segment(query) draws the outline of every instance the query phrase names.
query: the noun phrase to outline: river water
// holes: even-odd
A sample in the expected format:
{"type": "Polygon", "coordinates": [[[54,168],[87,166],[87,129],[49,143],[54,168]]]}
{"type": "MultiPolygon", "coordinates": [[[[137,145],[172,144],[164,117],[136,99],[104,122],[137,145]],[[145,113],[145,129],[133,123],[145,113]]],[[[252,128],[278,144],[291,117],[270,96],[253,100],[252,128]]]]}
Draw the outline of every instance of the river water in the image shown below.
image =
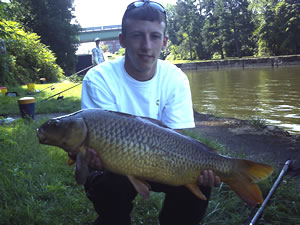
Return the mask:
{"type": "Polygon", "coordinates": [[[190,82],[194,108],[197,112],[212,114],[217,116],[232,117],[240,119],[247,119],[258,118],[264,120],[266,124],[275,125],[280,127],[292,134],[300,134],[300,66],[291,66],[287,67],[277,67],[247,68],[241,68],[214,70],[196,70],[198,71],[188,70],[184,71],[187,75],[190,82]]]}

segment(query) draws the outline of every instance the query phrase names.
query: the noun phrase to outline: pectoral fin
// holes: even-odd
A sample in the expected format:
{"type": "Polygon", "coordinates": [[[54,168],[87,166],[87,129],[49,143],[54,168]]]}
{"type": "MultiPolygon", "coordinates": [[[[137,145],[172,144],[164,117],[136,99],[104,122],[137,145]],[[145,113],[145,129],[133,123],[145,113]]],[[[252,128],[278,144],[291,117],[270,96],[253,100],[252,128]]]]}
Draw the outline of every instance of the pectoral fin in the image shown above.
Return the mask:
{"type": "Polygon", "coordinates": [[[203,200],[207,200],[207,199],[204,194],[203,194],[199,188],[200,187],[196,184],[188,184],[184,186],[186,187],[194,194],[199,198],[203,200]]]}
{"type": "Polygon", "coordinates": [[[76,182],[81,185],[85,184],[86,181],[89,174],[89,171],[88,166],[86,162],[82,153],[83,152],[79,152],[76,159],[75,177],[76,182]]]}
{"type": "Polygon", "coordinates": [[[149,188],[150,190],[150,185],[148,184],[144,181],[140,180],[137,178],[132,176],[128,176],[128,177],[130,181],[133,185],[137,192],[145,199],[149,199],[150,193],[149,188]]]}

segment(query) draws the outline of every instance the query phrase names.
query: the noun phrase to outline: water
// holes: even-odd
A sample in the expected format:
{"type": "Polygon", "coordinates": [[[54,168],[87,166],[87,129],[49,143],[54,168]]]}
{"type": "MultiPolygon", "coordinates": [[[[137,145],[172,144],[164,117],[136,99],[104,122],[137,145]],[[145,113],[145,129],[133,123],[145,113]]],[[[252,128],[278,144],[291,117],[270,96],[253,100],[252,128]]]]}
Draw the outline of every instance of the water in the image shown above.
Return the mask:
{"type": "Polygon", "coordinates": [[[242,119],[261,118],[268,124],[275,125],[281,127],[292,134],[300,134],[300,66],[289,67],[258,68],[210,70],[184,71],[187,75],[190,81],[194,109],[199,112],[213,114],[219,116],[232,117],[242,119]]]}

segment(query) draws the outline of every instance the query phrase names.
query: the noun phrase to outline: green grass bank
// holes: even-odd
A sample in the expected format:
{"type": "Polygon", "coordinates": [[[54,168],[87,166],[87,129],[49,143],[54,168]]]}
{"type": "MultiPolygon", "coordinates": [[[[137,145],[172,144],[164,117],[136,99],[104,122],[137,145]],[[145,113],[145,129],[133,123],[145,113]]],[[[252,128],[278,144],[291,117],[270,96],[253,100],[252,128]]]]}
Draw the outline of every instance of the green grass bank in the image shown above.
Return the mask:
{"type": "MultiPolygon", "coordinates": [[[[48,118],[43,118],[30,121],[18,119],[8,124],[0,125],[0,225],[26,225],[37,224],[41,225],[66,224],[91,224],[97,216],[90,201],[86,198],[83,188],[75,183],[74,174],[74,166],[67,166],[67,154],[59,148],[39,144],[36,134],[36,129],[48,118]]],[[[271,199],[257,224],[271,225],[294,225],[300,222],[300,196],[298,183],[286,176],[271,199]]],[[[202,224],[220,225],[237,224],[244,224],[252,210],[225,184],[218,188],[214,188],[205,219],[202,224]]],[[[58,100],[55,97],[43,102],[42,100],[74,85],[74,83],[64,82],[56,85],[54,90],[50,88],[35,94],[36,104],[36,113],[46,114],[57,112],[63,112],[67,113],[75,111],[80,108],[80,85],[62,94],[65,98],[58,100]]],[[[158,225],[157,217],[163,200],[163,193],[152,193],[150,200],[146,201],[138,197],[135,201],[135,207],[132,213],[133,225],[158,225]]],[[[0,115],[15,115],[19,114],[17,102],[18,97],[0,96],[0,115]]],[[[230,155],[225,146],[204,138],[195,133],[187,132],[186,134],[200,140],[223,154],[230,155]]],[[[266,196],[279,172],[275,171],[270,178],[259,183],[264,196],[266,196]]],[[[26,96],[27,91],[25,85],[8,91],[16,90],[21,96],[26,96]]],[[[36,85],[36,89],[42,90],[52,84],[36,85]]],[[[243,155],[233,155],[231,156],[243,158],[243,155]]]]}

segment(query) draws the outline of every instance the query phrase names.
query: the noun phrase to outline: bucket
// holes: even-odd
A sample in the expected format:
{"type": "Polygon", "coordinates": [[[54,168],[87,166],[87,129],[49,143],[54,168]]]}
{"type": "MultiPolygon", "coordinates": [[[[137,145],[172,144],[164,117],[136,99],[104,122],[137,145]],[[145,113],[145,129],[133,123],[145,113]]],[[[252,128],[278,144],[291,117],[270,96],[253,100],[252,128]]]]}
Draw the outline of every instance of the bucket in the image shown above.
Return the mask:
{"type": "Polygon", "coordinates": [[[45,84],[46,82],[46,78],[40,78],[40,82],[41,84],[45,84]]]}
{"type": "Polygon", "coordinates": [[[34,119],[35,111],[35,98],[33,97],[23,97],[18,100],[19,107],[22,118],[28,117],[32,117],[30,118],[34,119]]]}
{"type": "Polygon", "coordinates": [[[1,93],[4,97],[5,95],[5,94],[7,91],[7,87],[0,87],[1,93]]]}
{"type": "Polygon", "coordinates": [[[35,91],[35,83],[28,83],[27,86],[28,91],[34,93],[35,91]]]}

